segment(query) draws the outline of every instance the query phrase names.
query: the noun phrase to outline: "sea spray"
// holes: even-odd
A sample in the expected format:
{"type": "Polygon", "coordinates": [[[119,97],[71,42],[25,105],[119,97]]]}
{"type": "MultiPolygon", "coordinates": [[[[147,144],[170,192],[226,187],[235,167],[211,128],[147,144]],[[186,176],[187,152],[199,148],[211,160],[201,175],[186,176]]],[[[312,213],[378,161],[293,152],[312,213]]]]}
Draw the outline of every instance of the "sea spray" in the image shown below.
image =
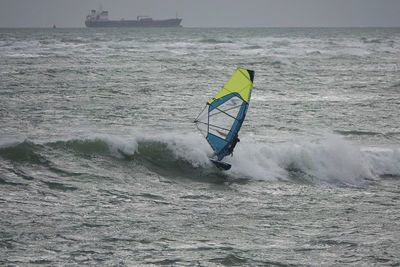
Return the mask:
{"type": "MultiPolygon", "coordinates": [[[[225,173],[233,179],[241,178],[270,181],[302,182],[314,184],[348,185],[355,186],[371,181],[376,180],[385,175],[394,176],[400,176],[400,153],[398,147],[388,148],[360,147],[336,134],[327,134],[316,139],[274,143],[270,143],[263,141],[255,141],[244,135],[232,156],[225,157],[225,161],[232,164],[232,170],[225,173]]],[[[46,147],[64,150],[64,153],[76,153],[84,155],[108,155],[117,159],[134,160],[144,156],[157,165],[158,160],[164,160],[163,166],[174,165],[181,161],[187,163],[188,168],[214,169],[209,160],[213,153],[200,134],[194,133],[165,132],[156,134],[152,134],[136,131],[136,136],[122,136],[106,134],[92,134],[78,138],[41,144],[37,144],[32,141],[25,141],[21,143],[9,144],[0,148],[0,156],[11,161],[19,161],[29,159],[34,155],[36,159],[46,147]]],[[[43,160],[31,162],[39,164],[44,161],[44,157],[40,156],[43,160]]],[[[148,166],[150,172],[152,167],[148,166]]]]}

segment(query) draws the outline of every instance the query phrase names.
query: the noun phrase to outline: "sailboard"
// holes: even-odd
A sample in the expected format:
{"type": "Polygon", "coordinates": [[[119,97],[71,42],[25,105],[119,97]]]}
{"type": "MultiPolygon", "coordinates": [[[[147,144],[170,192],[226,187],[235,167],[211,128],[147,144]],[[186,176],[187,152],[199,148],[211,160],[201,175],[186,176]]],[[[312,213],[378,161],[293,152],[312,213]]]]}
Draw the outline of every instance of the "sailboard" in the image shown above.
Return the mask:
{"type": "Polygon", "coordinates": [[[198,129],[205,137],[214,152],[214,158],[210,158],[217,168],[225,170],[229,170],[231,165],[222,161],[224,157],[233,153],[234,148],[239,141],[238,134],[246,115],[250,101],[251,94],[253,86],[254,75],[254,71],[241,68],[237,68],[234,73],[217,94],[208,101],[202,111],[194,121],[198,129]]]}

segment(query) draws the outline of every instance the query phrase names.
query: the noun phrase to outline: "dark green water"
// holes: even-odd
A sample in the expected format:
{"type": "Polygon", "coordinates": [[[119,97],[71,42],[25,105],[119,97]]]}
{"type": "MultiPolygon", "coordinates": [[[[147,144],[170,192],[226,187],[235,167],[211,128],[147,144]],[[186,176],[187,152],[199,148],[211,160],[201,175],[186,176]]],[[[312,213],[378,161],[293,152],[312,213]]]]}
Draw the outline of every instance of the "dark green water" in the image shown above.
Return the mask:
{"type": "Polygon", "coordinates": [[[400,264],[400,181],[400,70],[400,29],[187,29],[0,29],[0,230],[0,265],[119,265],[226,266],[289,265],[336,265],[375,266],[400,264]],[[254,69],[256,73],[250,108],[233,156],[226,159],[233,166],[229,172],[220,172],[208,160],[211,150],[192,122],[209,98],[213,96],[237,67],[254,69]]]}

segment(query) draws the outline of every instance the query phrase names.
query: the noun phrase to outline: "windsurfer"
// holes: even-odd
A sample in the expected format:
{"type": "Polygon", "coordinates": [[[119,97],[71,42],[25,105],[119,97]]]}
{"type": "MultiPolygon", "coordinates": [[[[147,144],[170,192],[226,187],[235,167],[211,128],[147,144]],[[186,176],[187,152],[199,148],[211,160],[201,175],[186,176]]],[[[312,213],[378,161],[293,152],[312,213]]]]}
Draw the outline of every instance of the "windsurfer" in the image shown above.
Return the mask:
{"type": "Polygon", "coordinates": [[[238,142],[240,142],[240,138],[239,140],[238,135],[234,135],[236,136],[234,137],[232,142],[229,146],[227,150],[227,155],[229,155],[233,156],[233,151],[238,142]]]}
{"type": "MultiPolygon", "coordinates": [[[[218,168],[225,164],[229,164],[221,162],[227,155],[231,155],[240,139],[238,137],[238,133],[243,123],[250,102],[250,98],[253,85],[254,71],[238,68],[216,95],[208,101],[206,105],[198,116],[195,121],[197,127],[205,137],[214,152],[212,161],[218,168]]],[[[227,170],[226,165],[222,169],[227,170]]]]}

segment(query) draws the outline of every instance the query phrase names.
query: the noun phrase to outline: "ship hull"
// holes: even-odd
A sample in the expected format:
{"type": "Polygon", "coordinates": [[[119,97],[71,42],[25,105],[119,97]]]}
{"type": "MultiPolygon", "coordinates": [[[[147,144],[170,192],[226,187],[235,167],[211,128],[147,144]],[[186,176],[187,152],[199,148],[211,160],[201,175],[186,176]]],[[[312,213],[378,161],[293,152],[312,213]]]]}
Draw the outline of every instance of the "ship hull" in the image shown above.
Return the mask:
{"type": "Polygon", "coordinates": [[[88,27],[119,27],[117,28],[126,27],[177,27],[181,27],[180,23],[181,23],[182,19],[169,19],[165,20],[125,20],[115,21],[111,20],[103,21],[96,21],[86,20],[84,24],[88,27]]]}

